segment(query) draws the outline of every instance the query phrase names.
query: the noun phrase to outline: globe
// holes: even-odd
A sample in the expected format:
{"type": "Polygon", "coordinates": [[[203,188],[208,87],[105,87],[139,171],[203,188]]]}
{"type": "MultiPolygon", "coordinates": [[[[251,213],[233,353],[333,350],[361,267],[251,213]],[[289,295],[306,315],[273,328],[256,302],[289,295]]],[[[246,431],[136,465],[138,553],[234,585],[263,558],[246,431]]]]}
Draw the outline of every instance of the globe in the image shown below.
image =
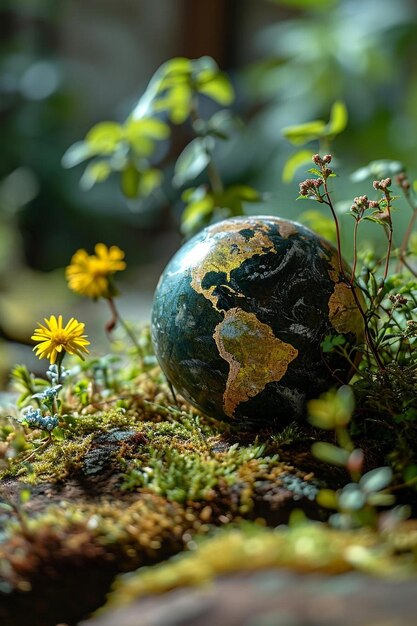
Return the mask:
{"type": "Polygon", "coordinates": [[[294,420],[304,420],[306,401],[335,385],[347,382],[352,373],[350,363],[338,352],[323,353],[322,343],[327,335],[342,335],[351,345],[363,338],[362,318],[351,289],[341,277],[337,252],[331,244],[299,223],[270,216],[229,218],[206,228],[183,245],[168,264],[159,281],[155,294],[152,313],[152,337],[157,359],[168,380],[179,393],[202,413],[215,418],[249,426],[281,427],[294,420]]]}

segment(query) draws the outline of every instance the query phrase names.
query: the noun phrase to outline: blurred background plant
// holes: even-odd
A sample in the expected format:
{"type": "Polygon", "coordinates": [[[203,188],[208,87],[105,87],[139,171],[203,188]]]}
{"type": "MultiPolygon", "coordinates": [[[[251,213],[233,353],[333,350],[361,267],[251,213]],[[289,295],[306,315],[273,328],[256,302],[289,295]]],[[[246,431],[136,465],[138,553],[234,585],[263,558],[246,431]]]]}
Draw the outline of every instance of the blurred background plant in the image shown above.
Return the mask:
{"type": "MultiPolygon", "coordinates": [[[[152,293],[162,267],[180,243],[180,214],[205,184],[214,185],[207,167],[197,172],[197,186],[184,197],[185,179],[174,168],[179,155],[196,132],[190,123],[172,126],[169,143],[163,123],[150,136],[156,152],[139,156],[158,161],[158,168],[148,186],[154,192],[139,201],[128,191],[139,182],[132,169],[121,190],[115,179],[95,170],[102,182],[85,191],[79,185],[82,168],[64,169],[60,163],[67,149],[103,121],[112,120],[115,129],[123,128],[155,70],[169,58],[211,56],[233,85],[235,97],[201,98],[199,117],[206,121],[225,105],[244,123],[228,127],[228,142],[217,139],[211,153],[224,188],[245,189],[239,201],[249,213],[272,213],[297,219],[306,206],[296,202],[298,183],[306,176],[293,154],[304,152],[304,158],[328,145],[346,174],[379,159],[404,162],[413,181],[417,174],[414,159],[417,124],[417,75],[415,66],[417,9],[413,0],[222,0],[200,3],[189,0],[94,0],[3,0],[0,5],[0,120],[3,137],[0,170],[0,377],[17,360],[29,363],[29,347],[21,354],[35,318],[40,319],[55,307],[66,314],[76,305],[98,351],[105,340],[102,323],[92,330],[88,321],[97,319],[93,303],[82,304],[66,289],[62,274],[74,251],[82,246],[90,250],[98,240],[124,248],[129,269],[124,278],[125,318],[147,321],[152,293]],[[175,173],[178,186],[170,184],[175,173]]],[[[347,177],[336,179],[338,199],[350,202],[360,189],[360,183],[347,177]]],[[[409,210],[402,204],[394,216],[400,236],[408,221],[409,210]]],[[[323,230],[328,224],[319,210],[306,219],[323,230]]],[[[200,147],[208,141],[203,121],[197,133],[200,147]]],[[[234,194],[221,200],[224,205],[237,202],[234,194]]],[[[368,242],[378,236],[370,224],[368,242]]],[[[349,208],[341,201],[340,211],[349,208]]]]}

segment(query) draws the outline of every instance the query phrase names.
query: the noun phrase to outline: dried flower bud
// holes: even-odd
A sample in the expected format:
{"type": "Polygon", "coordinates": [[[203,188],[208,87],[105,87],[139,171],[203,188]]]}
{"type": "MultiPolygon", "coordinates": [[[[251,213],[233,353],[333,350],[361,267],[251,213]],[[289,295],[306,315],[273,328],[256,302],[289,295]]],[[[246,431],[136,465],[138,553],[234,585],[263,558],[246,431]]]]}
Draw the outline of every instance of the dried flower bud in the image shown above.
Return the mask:
{"type": "Polygon", "coordinates": [[[364,454],[362,450],[357,448],[352,451],[350,455],[346,466],[347,470],[351,473],[358,473],[362,472],[365,458],[364,459],[364,454]]]}
{"type": "Polygon", "coordinates": [[[394,295],[390,294],[389,299],[393,304],[395,308],[398,308],[402,306],[407,304],[408,300],[403,295],[399,294],[394,295]]]}
{"type": "Polygon", "coordinates": [[[300,195],[304,196],[308,196],[316,198],[317,200],[321,199],[319,191],[320,186],[324,183],[323,179],[319,178],[317,179],[307,179],[299,184],[300,195]]]}
{"type": "Polygon", "coordinates": [[[409,336],[413,336],[417,335],[417,321],[413,320],[407,320],[406,325],[407,326],[406,330],[406,334],[409,336]]]}
{"type": "Polygon", "coordinates": [[[397,175],[396,180],[397,183],[403,190],[407,192],[410,188],[411,186],[407,176],[405,172],[401,172],[401,173],[397,175]]]}
{"type": "Polygon", "coordinates": [[[378,209],[379,209],[379,202],[374,200],[370,200],[372,201],[369,201],[369,208],[378,209]]]}
{"type": "Polygon", "coordinates": [[[375,190],[379,190],[381,188],[381,184],[380,181],[375,180],[373,183],[373,186],[375,190]]]}
{"type": "Polygon", "coordinates": [[[328,154],[322,157],[324,158],[322,159],[325,164],[329,164],[330,163],[332,159],[332,155],[328,154]]]}
{"type": "Polygon", "coordinates": [[[313,163],[319,166],[321,166],[323,165],[323,161],[319,154],[314,154],[312,158],[313,163]]]}

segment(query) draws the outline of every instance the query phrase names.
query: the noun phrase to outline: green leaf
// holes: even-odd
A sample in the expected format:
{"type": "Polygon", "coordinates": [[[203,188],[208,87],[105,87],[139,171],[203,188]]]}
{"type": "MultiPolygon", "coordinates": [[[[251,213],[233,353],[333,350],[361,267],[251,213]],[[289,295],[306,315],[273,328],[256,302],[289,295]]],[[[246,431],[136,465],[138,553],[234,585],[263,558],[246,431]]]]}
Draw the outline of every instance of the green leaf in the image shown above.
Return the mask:
{"type": "Polygon", "coordinates": [[[309,420],[314,426],[327,430],[335,429],[341,427],[345,427],[349,422],[354,409],[355,400],[351,386],[344,385],[337,390],[331,390],[323,394],[317,399],[310,400],[307,405],[309,420]]]}
{"type": "Polygon", "coordinates": [[[185,85],[178,85],[172,88],[163,96],[155,100],[154,107],[155,112],[164,111],[168,113],[169,117],[174,124],[182,124],[187,119],[190,114],[191,107],[192,91],[188,85],[184,84],[185,85]]]}
{"type": "Polygon", "coordinates": [[[365,180],[371,176],[371,170],[369,166],[365,166],[360,168],[356,170],[350,175],[350,179],[354,182],[361,182],[365,180]]]}
{"type": "Polygon", "coordinates": [[[367,500],[368,504],[375,506],[392,506],[396,503],[396,498],[394,494],[382,493],[372,493],[368,495],[367,500]]]}
{"type": "Polygon", "coordinates": [[[170,134],[169,126],[160,120],[151,118],[137,119],[130,119],[124,127],[123,131],[124,137],[133,148],[138,155],[143,156],[149,156],[154,151],[155,147],[154,140],[163,140],[168,138],[170,134]]]}
{"type": "Polygon", "coordinates": [[[197,82],[197,91],[209,97],[223,106],[228,106],[234,101],[234,90],[226,74],[219,72],[214,72],[210,70],[206,70],[199,74],[197,82]]]}
{"type": "Polygon", "coordinates": [[[385,466],[387,467],[380,467],[370,471],[363,475],[359,483],[362,489],[368,493],[372,492],[376,492],[388,487],[391,483],[393,477],[393,473],[391,467],[385,466]]]}
{"type": "Polygon", "coordinates": [[[316,502],[321,506],[325,508],[333,509],[338,510],[338,500],[336,492],[330,489],[321,489],[318,493],[316,497],[316,502]]]}
{"type": "Polygon", "coordinates": [[[363,508],[366,503],[366,497],[357,484],[351,483],[344,487],[339,496],[339,506],[342,510],[349,511],[357,511],[363,508]]]}
{"type": "Polygon", "coordinates": [[[349,453],[345,450],[334,445],[326,442],[314,442],[311,449],[314,456],[322,461],[323,461],[332,465],[345,466],[349,458],[349,453]]]}
{"type": "Polygon", "coordinates": [[[234,127],[243,127],[244,125],[242,121],[238,117],[233,115],[230,110],[222,109],[212,115],[212,117],[208,121],[209,128],[219,131],[225,132],[234,127]]]}
{"type": "Polygon", "coordinates": [[[193,201],[202,199],[206,194],[207,191],[205,186],[202,185],[198,187],[191,187],[184,190],[181,195],[182,200],[187,203],[193,201]]]}
{"type": "Polygon", "coordinates": [[[168,61],[159,67],[151,79],[147,88],[142,96],[139,100],[132,114],[132,118],[140,119],[149,115],[156,111],[163,111],[171,109],[172,103],[169,92],[170,88],[174,86],[188,83],[188,91],[192,70],[192,66],[193,62],[186,58],[180,57],[176,57],[168,61]]]}
{"type": "Polygon", "coordinates": [[[53,429],[52,433],[55,440],[62,441],[65,439],[65,431],[64,429],[60,427],[55,427],[57,428],[53,429]]]}
{"type": "Polygon", "coordinates": [[[323,176],[322,175],[321,171],[319,169],[315,168],[310,168],[309,170],[308,168],[308,173],[314,174],[315,175],[319,177],[323,176]]]}
{"type": "Polygon", "coordinates": [[[91,157],[91,151],[90,147],[87,142],[83,141],[78,141],[68,148],[62,157],[61,163],[64,168],[71,168],[81,163],[91,157]]]}
{"type": "Polygon", "coordinates": [[[155,189],[161,185],[163,179],[163,175],[161,171],[155,168],[150,168],[150,169],[143,171],[139,179],[138,190],[138,196],[144,198],[148,197],[155,189]]]}
{"type": "Polygon", "coordinates": [[[238,197],[241,201],[250,202],[260,202],[262,199],[262,195],[254,188],[247,185],[233,185],[226,190],[230,195],[238,197]]]}
{"type": "Polygon", "coordinates": [[[80,181],[80,185],[85,191],[89,190],[97,183],[102,182],[107,179],[111,172],[111,167],[107,161],[96,161],[89,164],[86,168],[82,177],[80,181]]]}
{"type": "Polygon", "coordinates": [[[188,181],[197,177],[206,167],[210,161],[210,154],[208,149],[207,140],[204,138],[196,138],[188,144],[178,158],[175,165],[173,182],[176,186],[180,186],[188,181]]]}
{"type": "Polygon", "coordinates": [[[205,55],[197,59],[191,60],[193,73],[198,77],[199,76],[206,71],[217,72],[219,71],[218,65],[214,59],[207,55],[205,55]]]}
{"type": "Polygon", "coordinates": [[[212,196],[209,194],[189,203],[182,214],[181,225],[181,232],[188,236],[194,233],[209,222],[214,210],[214,201],[212,196]]]}
{"type": "Polygon", "coordinates": [[[185,57],[174,57],[163,64],[157,71],[156,76],[160,75],[162,77],[173,75],[181,76],[191,74],[193,66],[193,61],[185,57]]]}
{"type": "Polygon", "coordinates": [[[321,120],[316,120],[302,124],[289,126],[282,129],[283,136],[295,146],[302,145],[314,140],[316,140],[322,137],[326,127],[326,123],[321,120]]]}
{"type": "Polygon", "coordinates": [[[24,405],[25,401],[29,399],[29,396],[31,399],[31,394],[28,390],[27,392],[23,392],[18,398],[16,403],[19,408],[20,408],[24,405]]]}
{"type": "Polygon", "coordinates": [[[9,504],[4,502],[0,502],[0,511],[11,512],[14,510],[13,506],[9,504]]]}
{"type": "Polygon", "coordinates": [[[326,135],[332,137],[333,137],[341,133],[346,128],[348,121],[348,114],[346,106],[342,101],[336,101],[333,105],[330,114],[330,120],[327,126],[326,135]]]}
{"type": "Polygon", "coordinates": [[[125,167],[121,173],[120,183],[121,189],[123,193],[127,198],[132,199],[137,198],[139,193],[140,173],[133,164],[130,163],[125,167]]]}
{"type": "Polygon", "coordinates": [[[282,181],[285,183],[290,183],[293,179],[297,170],[302,166],[306,164],[311,162],[312,155],[312,151],[306,150],[300,150],[293,154],[286,162],[283,169],[282,176],[282,181]]]}
{"type": "Polygon", "coordinates": [[[215,204],[218,208],[229,209],[229,215],[236,216],[244,215],[244,203],[247,202],[251,203],[261,201],[262,197],[260,193],[255,189],[249,186],[243,185],[232,185],[219,194],[215,194],[214,198],[215,204]]]}
{"type": "Polygon", "coordinates": [[[347,342],[343,335],[327,335],[321,344],[322,350],[325,353],[329,353],[333,351],[335,347],[343,345],[347,342]]]}
{"type": "Polygon", "coordinates": [[[92,127],[85,137],[85,141],[88,145],[91,151],[91,154],[110,155],[115,151],[119,142],[123,137],[123,130],[121,125],[115,122],[108,121],[106,122],[102,122],[92,127]]]}
{"type": "Polygon", "coordinates": [[[364,216],[362,219],[365,221],[370,221],[374,223],[376,223],[380,225],[383,225],[387,222],[384,222],[384,221],[371,216],[364,216]]]}
{"type": "Polygon", "coordinates": [[[404,166],[400,161],[385,160],[376,160],[372,161],[367,165],[358,169],[352,173],[350,177],[353,182],[361,182],[367,179],[367,178],[380,179],[395,175],[406,170],[404,166]]]}
{"type": "Polygon", "coordinates": [[[167,139],[170,134],[169,126],[164,122],[156,118],[145,117],[140,119],[135,119],[130,117],[123,127],[123,138],[133,149],[138,156],[143,157],[148,157],[155,151],[155,141],[167,139]]]}

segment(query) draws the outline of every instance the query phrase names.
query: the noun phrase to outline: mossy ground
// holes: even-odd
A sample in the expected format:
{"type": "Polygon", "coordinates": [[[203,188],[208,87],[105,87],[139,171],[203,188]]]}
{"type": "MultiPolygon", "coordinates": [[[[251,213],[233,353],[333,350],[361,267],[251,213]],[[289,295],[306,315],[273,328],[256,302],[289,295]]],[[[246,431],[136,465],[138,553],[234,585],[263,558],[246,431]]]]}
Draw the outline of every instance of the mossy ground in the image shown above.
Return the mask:
{"type": "Polygon", "coordinates": [[[111,390],[95,388],[87,400],[67,389],[63,401],[63,416],[58,436],[47,437],[40,431],[27,431],[8,415],[1,418],[3,449],[13,453],[3,455],[1,482],[3,501],[12,507],[4,513],[0,552],[0,617],[9,626],[25,624],[30,611],[32,626],[62,623],[75,624],[82,616],[103,604],[112,579],[119,573],[149,566],[124,586],[118,586],[116,602],[140,593],[158,591],[203,580],[223,572],[241,569],[281,566],[337,572],[357,567],[367,570],[385,567],[387,574],[401,570],[403,576],[417,570],[417,534],[414,527],[383,538],[375,531],[342,532],[331,529],[323,522],[328,514],[314,502],[319,486],[343,484],[343,471],[330,471],[311,457],[310,446],[315,434],[311,428],[294,425],[277,434],[266,430],[255,433],[198,416],[190,406],[178,398],[176,404],[157,366],[145,371],[120,372],[111,390]],[[294,527],[282,526],[275,530],[268,528],[286,524],[295,510],[301,510],[311,519],[323,521],[294,527]],[[166,565],[156,565],[185,550],[184,557],[166,565]],[[20,502],[19,493],[29,488],[31,497],[20,502]],[[207,536],[207,542],[196,549],[201,538],[207,536]]]}

